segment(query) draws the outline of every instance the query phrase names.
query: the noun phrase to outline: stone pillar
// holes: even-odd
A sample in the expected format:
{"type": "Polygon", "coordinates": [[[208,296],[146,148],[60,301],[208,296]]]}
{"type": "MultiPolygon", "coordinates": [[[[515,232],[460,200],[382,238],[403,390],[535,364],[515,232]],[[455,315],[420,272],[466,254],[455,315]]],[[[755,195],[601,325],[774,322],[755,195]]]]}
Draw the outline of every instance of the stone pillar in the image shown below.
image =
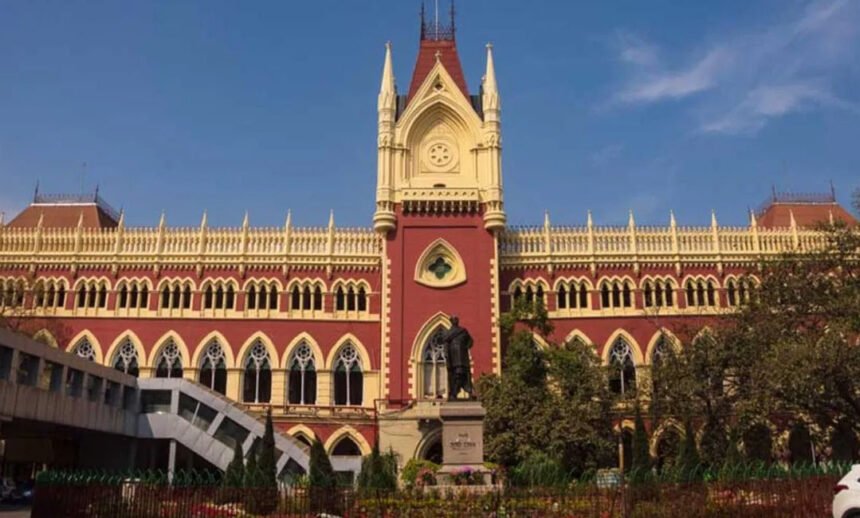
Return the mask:
{"type": "Polygon", "coordinates": [[[453,485],[452,477],[456,472],[467,469],[481,474],[485,484],[489,485],[492,481],[490,472],[484,468],[483,422],[486,412],[480,402],[476,401],[463,400],[445,402],[440,409],[440,417],[442,421],[442,435],[443,465],[439,472],[441,485],[453,485]]]}
{"type": "Polygon", "coordinates": [[[317,371],[317,405],[322,406],[334,406],[333,395],[333,379],[331,371],[317,371]]]}
{"type": "Polygon", "coordinates": [[[176,441],[171,439],[169,442],[168,472],[168,481],[172,482],[175,472],[175,470],[177,447],[176,441]]]}
{"type": "Polygon", "coordinates": [[[276,368],[271,370],[272,382],[270,403],[274,406],[283,406],[286,401],[286,372],[282,369],[276,368]]]}
{"type": "Polygon", "coordinates": [[[241,376],[244,369],[236,368],[227,368],[226,392],[225,396],[236,401],[241,401],[241,376]]]}

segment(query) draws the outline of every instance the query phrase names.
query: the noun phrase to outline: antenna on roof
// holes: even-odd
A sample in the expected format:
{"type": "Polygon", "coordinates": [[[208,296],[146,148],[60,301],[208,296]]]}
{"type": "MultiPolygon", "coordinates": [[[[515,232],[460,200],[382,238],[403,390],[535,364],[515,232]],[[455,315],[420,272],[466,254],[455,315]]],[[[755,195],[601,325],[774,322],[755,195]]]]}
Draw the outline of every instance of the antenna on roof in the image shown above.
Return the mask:
{"type": "Polygon", "coordinates": [[[425,32],[425,4],[424,0],[421,1],[420,18],[420,36],[421,40],[424,40],[426,35],[425,32]]]}
{"type": "Polygon", "coordinates": [[[833,182],[831,178],[830,183],[831,197],[833,202],[836,202],[836,196],[835,187],[833,182]]]}
{"type": "Polygon", "coordinates": [[[777,201],[777,196],[776,189],[774,184],[772,184],[772,201],[775,202],[777,201]]]}
{"type": "Polygon", "coordinates": [[[36,203],[38,199],[39,193],[39,181],[37,178],[35,186],[33,202],[36,203]]]}
{"type": "Polygon", "coordinates": [[[456,37],[455,36],[455,0],[451,0],[450,5],[450,26],[452,38],[456,37]]]}
{"type": "Polygon", "coordinates": [[[439,38],[439,7],[438,0],[435,0],[435,39],[438,40],[439,38]]]}

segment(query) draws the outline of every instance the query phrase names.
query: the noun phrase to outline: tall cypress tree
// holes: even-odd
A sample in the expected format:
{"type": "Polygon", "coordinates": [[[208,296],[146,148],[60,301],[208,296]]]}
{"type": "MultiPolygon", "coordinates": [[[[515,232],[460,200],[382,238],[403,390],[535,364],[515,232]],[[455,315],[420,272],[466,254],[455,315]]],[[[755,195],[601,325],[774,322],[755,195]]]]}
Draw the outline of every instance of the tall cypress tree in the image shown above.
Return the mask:
{"type": "Polygon", "coordinates": [[[232,488],[239,488],[243,486],[245,467],[241,443],[240,445],[237,441],[234,447],[234,457],[226,469],[224,479],[224,486],[232,488]]]}
{"type": "Polygon", "coordinates": [[[685,423],[685,433],[680,452],[677,469],[679,478],[686,480],[696,475],[695,471],[700,465],[700,460],[696,446],[695,433],[689,419],[685,423]]]}
{"type": "Polygon", "coordinates": [[[336,487],[336,477],[329,458],[323,446],[318,437],[315,437],[311,446],[309,464],[309,486],[313,488],[332,488],[336,487]]]}
{"type": "Polygon", "coordinates": [[[261,448],[259,452],[258,467],[261,479],[260,484],[267,487],[275,487],[277,484],[275,443],[271,409],[269,409],[266,416],[265,431],[262,439],[261,448]]]}
{"type": "Polygon", "coordinates": [[[639,405],[635,405],[634,428],[634,432],[632,440],[632,452],[631,471],[634,476],[644,476],[649,472],[651,465],[651,461],[647,434],[639,405]]]}
{"type": "Polygon", "coordinates": [[[244,483],[245,487],[257,487],[259,484],[259,475],[257,443],[258,442],[254,441],[249,452],[245,472],[244,483]]]}

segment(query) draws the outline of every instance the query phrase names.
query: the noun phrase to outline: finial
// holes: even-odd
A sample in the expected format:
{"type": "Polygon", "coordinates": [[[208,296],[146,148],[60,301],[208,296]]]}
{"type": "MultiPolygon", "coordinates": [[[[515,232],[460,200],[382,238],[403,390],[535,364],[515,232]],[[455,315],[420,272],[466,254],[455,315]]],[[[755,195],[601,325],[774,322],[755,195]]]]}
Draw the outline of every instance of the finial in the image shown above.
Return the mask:
{"type": "Polygon", "coordinates": [[[243,228],[247,229],[249,226],[249,214],[247,210],[246,210],[244,215],[243,224],[243,228]]]}
{"type": "Polygon", "coordinates": [[[712,227],[716,228],[718,225],[717,220],[714,209],[712,209],[711,214],[711,223],[712,227]]]}
{"type": "Polygon", "coordinates": [[[164,209],[163,209],[161,213],[160,219],[159,222],[159,228],[161,228],[165,227],[166,223],[166,213],[164,209]]]}
{"type": "Polygon", "coordinates": [[[442,55],[442,52],[439,50],[437,50],[434,55],[437,63],[439,63],[442,55]]]}
{"type": "Polygon", "coordinates": [[[546,228],[550,228],[551,224],[550,223],[550,218],[549,211],[545,209],[544,226],[546,228]]]}
{"type": "Polygon", "coordinates": [[[755,214],[755,213],[751,208],[749,212],[750,218],[750,226],[753,227],[757,227],[757,220],[755,214]]]}
{"type": "Polygon", "coordinates": [[[452,39],[455,39],[456,32],[455,17],[456,12],[455,7],[455,1],[451,0],[450,5],[450,23],[451,35],[452,39]]]}
{"type": "Polygon", "coordinates": [[[777,196],[776,189],[774,184],[772,184],[772,201],[775,202],[777,201],[777,196]]]}
{"type": "Polygon", "coordinates": [[[629,209],[629,215],[628,224],[631,228],[635,226],[635,223],[633,211],[632,209],[629,209]]]}
{"type": "Polygon", "coordinates": [[[422,0],[421,4],[420,15],[420,40],[424,40],[426,35],[425,30],[425,5],[424,0],[422,0]]]}
{"type": "Polygon", "coordinates": [[[288,209],[287,216],[286,214],[285,226],[286,228],[290,228],[291,226],[291,209],[288,209]]]}
{"type": "Polygon", "coordinates": [[[122,207],[120,210],[118,222],[118,227],[122,228],[123,226],[124,228],[124,210],[122,207]]]}
{"type": "Polygon", "coordinates": [[[5,211],[0,211],[0,227],[4,226],[5,224],[5,211]]]}
{"type": "Polygon", "coordinates": [[[677,226],[675,216],[673,210],[670,209],[670,225],[671,227],[675,227],[677,226]]]}
{"type": "Polygon", "coordinates": [[[830,183],[831,197],[831,201],[835,203],[836,202],[836,198],[835,187],[833,182],[831,178],[830,183]]]}
{"type": "Polygon", "coordinates": [[[36,180],[34,194],[33,202],[36,203],[38,199],[39,193],[39,180],[36,180]]]}
{"type": "Polygon", "coordinates": [[[792,228],[796,228],[797,225],[796,222],[793,212],[794,211],[790,209],[789,211],[790,223],[790,227],[792,228]]]}
{"type": "Polygon", "coordinates": [[[588,209],[587,214],[587,226],[592,228],[593,224],[592,211],[588,209]]]}
{"type": "Polygon", "coordinates": [[[335,224],[334,219],[334,211],[332,208],[330,211],[330,216],[328,225],[329,229],[333,229],[335,224]]]}
{"type": "Polygon", "coordinates": [[[203,228],[207,226],[208,217],[207,216],[207,211],[204,209],[201,222],[201,228],[203,228]]]}

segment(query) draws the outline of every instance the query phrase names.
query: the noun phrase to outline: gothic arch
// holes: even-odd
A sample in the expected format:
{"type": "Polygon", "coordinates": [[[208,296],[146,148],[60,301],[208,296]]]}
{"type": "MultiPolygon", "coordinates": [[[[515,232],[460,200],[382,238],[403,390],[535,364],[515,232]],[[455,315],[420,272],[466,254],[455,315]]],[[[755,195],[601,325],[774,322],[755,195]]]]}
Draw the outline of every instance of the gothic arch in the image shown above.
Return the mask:
{"type": "Polygon", "coordinates": [[[618,329],[611,335],[604,345],[601,355],[604,365],[609,365],[609,353],[615,341],[619,338],[624,338],[630,346],[633,355],[634,365],[638,366],[645,364],[641,349],[637,341],[634,339],[632,335],[623,329],[618,329]]]}
{"type": "Polygon", "coordinates": [[[226,368],[230,369],[235,367],[235,359],[234,359],[232,347],[227,339],[218,331],[212,331],[203,338],[198,344],[195,350],[192,359],[192,363],[188,366],[191,368],[198,369],[200,368],[201,356],[211,339],[217,339],[224,352],[226,368]]]}
{"type": "Polygon", "coordinates": [[[456,248],[443,238],[438,238],[427,246],[421,254],[415,265],[414,280],[420,284],[435,288],[450,288],[466,282],[467,276],[465,264],[456,248]],[[448,264],[450,274],[449,278],[437,278],[429,268],[434,257],[439,258],[444,258],[448,264]]]}
{"type": "Polygon", "coordinates": [[[95,363],[102,364],[104,363],[101,345],[93,333],[88,330],[83,330],[73,337],[66,349],[67,352],[73,353],[75,348],[81,340],[86,339],[91,344],[95,354],[95,363]]]}
{"type": "Polygon", "coordinates": [[[438,312],[428,319],[417,334],[414,339],[410,356],[411,364],[415,365],[420,361],[424,346],[431,335],[435,330],[440,325],[447,329],[451,327],[450,319],[448,315],[442,312],[438,312]]]}
{"type": "Polygon", "coordinates": [[[533,331],[532,335],[532,339],[536,345],[537,344],[539,348],[546,351],[550,349],[550,345],[548,341],[543,337],[539,334],[533,331]]]}
{"type": "Polygon", "coordinates": [[[150,365],[143,363],[146,361],[147,357],[140,338],[132,330],[128,329],[119,334],[109,348],[104,358],[105,364],[111,367],[120,344],[127,338],[134,347],[137,353],[137,360],[140,368],[147,367],[150,365]]]}
{"type": "Polygon", "coordinates": [[[104,286],[108,291],[112,291],[112,285],[109,278],[105,276],[100,276],[96,277],[81,277],[75,282],[73,286],[72,291],[76,291],[83,285],[88,285],[93,284],[98,287],[104,286]]]}
{"type": "Polygon", "coordinates": [[[681,347],[681,343],[675,334],[665,328],[661,328],[657,331],[656,331],[649,341],[645,351],[644,363],[650,365],[652,364],[652,357],[655,347],[662,336],[666,337],[667,341],[672,347],[675,352],[679,351],[681,347]]]}
{"type": "Polygon", "coordinates": [[[51,332],[48,329],[44,328],[36,332],[33,336],[33,340],[41,342],[54,348],[59,348],[58,342],[51,332]]]}
{"type": "Polygon", "coordinates": [[[685,435],[685,431],[683,425],[676,419],[671,417],[662,421],[658,427],[652,432],[649,442],[649,451],[652,458],[656,458],[658,454],[658,444],[664,433],[671,431],[678,433],[679,437],[683,439],[685,435]]]}
{"type": "Polygon", "coordinates": [[[351,343],[355,348],[360,358],[362,372],[366,373],[372,370],[371,360],[367,350],[358,338],[351,333],[347,333],[340,337],[330,351],[324,367],[331,372],[334,368],[334,363],[337,359],[337,356],[340,351],[347,343],[351,343]]]}
{"type": "Polygon", "coordinates": [[[371,448],[369,444],[362,434],[352,427],[347,425],[340,428],[329,436],[324,445],[326,452],[330,455],[337,443],[342,439],[346,437],[352,439],[359,448],[363,456],[371,454],[371,448]]]}
{"type": "Polygon", "coordinates": [[[312,429],[307,426],[303,424],[297,424],[288,429],[287,434],[292,437],[296,438],[300,435],[304,436],[308,441],[309,443],[313,443],[314,440],[318,438],[316,434],[312,429]]]}
{"type": "Polygon", "coordinates": [[[156,340],[150,352],[150,356],[146,366],[156,368],[156,363],[161,352],[168,340],[171,338],[179,350],[183,367],[188,369],[194,365],[190,362],[191,355],[185,342],[181,337],[179,333],[174,330],[169,330],[156,340]]]}
{"type": "Polygon", "coordinates": [[[258,331],[253,334],[245,341],[236,357],[240,363],[239,362],[238,368],[244,368],[246,357],[254,343],[258,340],[264,345],[269,354],[269,359],[273,369],[275,365],[280,365],[281,361],[274,345],[270,338],[265,333],[258,331]]]}
{"type": "Polygon", "coordinates": [[[578,329],[574,329],[568,333],[564,340],[565,344],[572,341],[577,338],[587,345],[589,345],[593,347],[595,342],[590,339],[586,334],[578,329]]]}
{"type": "Polygon", "coordinates": [[[408,147],[418,142],[441,121],[458,133],[472,144],[479,141],[480,131],[476,113],[448,73],[441,65],[437,64],[427,76],[423,85],[416,93],[398,122],[403,139],[408,147]],[[442,81],[443,85],[447,87],[446,92],[441,95],[427,95],[437,79],[442,81]],[[447,91],[456,93],[446,95],[447,91]]]}
{"type": "Polygon", "coordinates": [[[288,363],[291,356],[295,349],[303,342],[307,343],[313,353],[315,364],[321,367],[325,365],[325,357],[317,341],[307,332],[301,332],[288,344],[281,359],[279,364],[281,369],[289,369],[288,363]]]}
{"type": "Polygon", "coordinates": [[[267,288],[271,287],[274,284],[277,288],[279,292],[283,291],[283,284],[279,279],[272,277],[270,278],[260,277],[258,278],[249,278],[245,280],[241,287],[241,291],[247,291],[251,286],[258,287],[264,286],[267,288]]]}
{"type": "Polygon", "coordinates": [[[424,459],[428,449],[434,445],[434,443],[442,441],[442,430],[440,426],[422,437],[417,446],[412,456],[415,459],[424,459]]]}

